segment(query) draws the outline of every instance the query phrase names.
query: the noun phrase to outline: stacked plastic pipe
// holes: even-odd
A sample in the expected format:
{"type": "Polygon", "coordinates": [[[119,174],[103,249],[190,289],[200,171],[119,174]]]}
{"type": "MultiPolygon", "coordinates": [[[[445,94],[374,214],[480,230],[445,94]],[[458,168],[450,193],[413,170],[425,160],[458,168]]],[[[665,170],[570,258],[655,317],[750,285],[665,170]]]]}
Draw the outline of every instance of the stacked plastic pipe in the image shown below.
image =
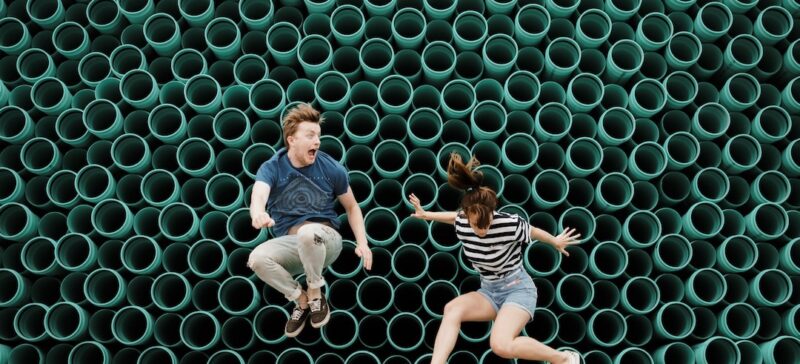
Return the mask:
{"type": "MultiPolygon", "coordinates": [[[[524,266],[538,286],[538,309],[522,332],[556,348],[576,348],[587,363],[800,363],[800,37],[798,0],[647,1],[639,0],[460,0],[240,0],[94,0],[90,1],[16,0],[0,6],[0,363],[427,363],[446,301],[479,287],[479,278],[464,258],[452,226],[413,219],[407,195],[414,192],[430,210],[456,210],[461,193],[445,183],[449,153],[478,156],[485,183],[499,194],[503,211],[518,214],[554,235],[571,226],[582,234],[581,244],[570,248],[568,259],[539,241],[524,247],[524,266]],[[257,279],[245,264],[251,249],[273,235],[251,228],[248,207],[254,172],[282,146],[281,120],[287,109],[306,101],[324,112],[322,148],[349,169],[350,183],[363,211],[375,261],[371,272],[361,269],[345,214],[340,216],[346,241],[340,257],[326,272],[332,317],[323,330],[306,329],[296,340],[282,336],[291,303],[257,279]]],[[[464,323],[451,363],[504,363],[489,350],[490,323],[464,323]]]]}

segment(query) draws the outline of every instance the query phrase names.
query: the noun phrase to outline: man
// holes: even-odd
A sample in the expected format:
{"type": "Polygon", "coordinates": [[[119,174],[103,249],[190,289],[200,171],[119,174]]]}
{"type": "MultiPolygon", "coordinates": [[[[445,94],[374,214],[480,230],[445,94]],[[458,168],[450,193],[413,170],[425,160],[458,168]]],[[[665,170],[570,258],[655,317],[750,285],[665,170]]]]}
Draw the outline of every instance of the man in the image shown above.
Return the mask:
{"type": "Polygon", "coordinates": [[[346,169],[330,156],[319,150],[322,118],[319,112],[307,104],[302,104],[289,111],[283,122],[284,146],[271,159],[261,165],[257,173],[251,199],[250,212],[253,227],[257,229],[272,227],[275,238],[261,244],[252,251],[247,264],[261,280],[285,295],[287,299],[296,303],[286,326],[286,337],[295,337],[302,331],[308,318],[313,328],[323,327],[331,317],[327,301],[321,290],[326,283],[321,272],[338,257],[342,247],[342,238],[337,230],[340,225],[334,208],[336,198],[344,208],[357,242],[356,254],[361,258],[366,269],[371,269],[372,256],[367,244],[362,212],[351,190],[346,169]],[[304,291],[299,283],[292,276],[305,272],[308,289],[304,291]],[[268,212],[264,210],[269,201],[268,212]]]}

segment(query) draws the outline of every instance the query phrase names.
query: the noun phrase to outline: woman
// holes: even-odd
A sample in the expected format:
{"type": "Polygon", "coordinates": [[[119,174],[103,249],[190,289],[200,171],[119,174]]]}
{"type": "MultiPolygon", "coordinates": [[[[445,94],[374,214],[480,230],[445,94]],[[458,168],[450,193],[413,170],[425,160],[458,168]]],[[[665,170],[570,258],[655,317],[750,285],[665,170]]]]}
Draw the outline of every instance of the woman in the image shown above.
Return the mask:
{"type": "Polygon", "coordinates": [[[415,209],[414,217],[455,225],[456,233],[462,244],[464,255],[480,274],[481,287],[478,291],[463,294],[449,302],[444,309],[444,315],[435,341],[431,364],[445,364],[454,347],[462,321],[494,321],[490,338],[490,345],[494,353],[501,357],[548,361],[553,364],[580,364],[579,354],[571,351],[558,351],[532,338],[519,335],[524,326],[532,320],[537,298],[537,290],[531,278],[522,267],[522,245],[534,240],[549,244],[567,257],[566,247],[577,243],[580,234],[575,234],[575,229],[567,229],[556,237],[540,229],[530,226],[526,220],[516,215],[495,211],[498,203],[495,191],[481,185],[482,173],[473,169],[480,164],[474,157],[465,165],[459,154],[452,153],[448,167],[448,183],[455,187],[466,191],[461,203],[460,210],[455,212],[429,212],[422,209],[419,199],[413,193],[408,197],[415,209]]]}

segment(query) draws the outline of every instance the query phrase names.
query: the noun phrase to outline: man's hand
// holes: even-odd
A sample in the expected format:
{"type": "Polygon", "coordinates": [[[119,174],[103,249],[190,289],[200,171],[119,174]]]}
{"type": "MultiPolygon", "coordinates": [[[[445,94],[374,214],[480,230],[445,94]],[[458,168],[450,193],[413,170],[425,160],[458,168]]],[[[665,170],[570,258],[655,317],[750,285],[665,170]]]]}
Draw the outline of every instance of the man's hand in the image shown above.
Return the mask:
{"type": "Polygon", "coordinates": [[[275,221],[271,218],[267,212],[265,212],[250,218],[252,218],[252,223],[251,221],[252,226],[256,229],[269,228],[275,225],[275,221]]]}
{"type": "Polygon", "coordinates": [[[575,228],[566,228],[564,231],[553,239],[552,244],[557,250],[563,254],[568,257],[569,253],[566,251],[566,247],[577,244],[579,243],[578,239],[580,236],[580,234],[575,234],[575,228]]]}
{"type": "Polygon", "coordinates": [[[355,250],[356,255],[361,258],[362,258],[364,266],[367,270],[371,270],[372,264],[372,253],[369,247],[365,244],[358,244],[355,250]]]}
{"type": "Polygon", "coordinates": [[[427,215],[427,211],[424,210],[421,206],[421,204],[419,198],[413,194],[413,193],[409,195],[409,200],[414,207],[415,208],[415,212],[410,215],[412,216],[421,219],[426,220],[427,215]]]}

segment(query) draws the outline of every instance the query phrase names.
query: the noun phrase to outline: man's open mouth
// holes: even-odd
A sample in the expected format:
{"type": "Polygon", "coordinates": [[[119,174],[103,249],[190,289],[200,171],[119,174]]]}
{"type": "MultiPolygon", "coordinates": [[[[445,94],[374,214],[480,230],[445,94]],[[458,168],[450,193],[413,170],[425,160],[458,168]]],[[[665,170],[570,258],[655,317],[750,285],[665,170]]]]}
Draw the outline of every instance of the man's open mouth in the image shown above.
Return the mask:
{"type": "Polygon", "coordinates": [[[312,158],[316,157],[318,149],[310,149],[308,152],[309,157],[313,157],[312,158]]]}

